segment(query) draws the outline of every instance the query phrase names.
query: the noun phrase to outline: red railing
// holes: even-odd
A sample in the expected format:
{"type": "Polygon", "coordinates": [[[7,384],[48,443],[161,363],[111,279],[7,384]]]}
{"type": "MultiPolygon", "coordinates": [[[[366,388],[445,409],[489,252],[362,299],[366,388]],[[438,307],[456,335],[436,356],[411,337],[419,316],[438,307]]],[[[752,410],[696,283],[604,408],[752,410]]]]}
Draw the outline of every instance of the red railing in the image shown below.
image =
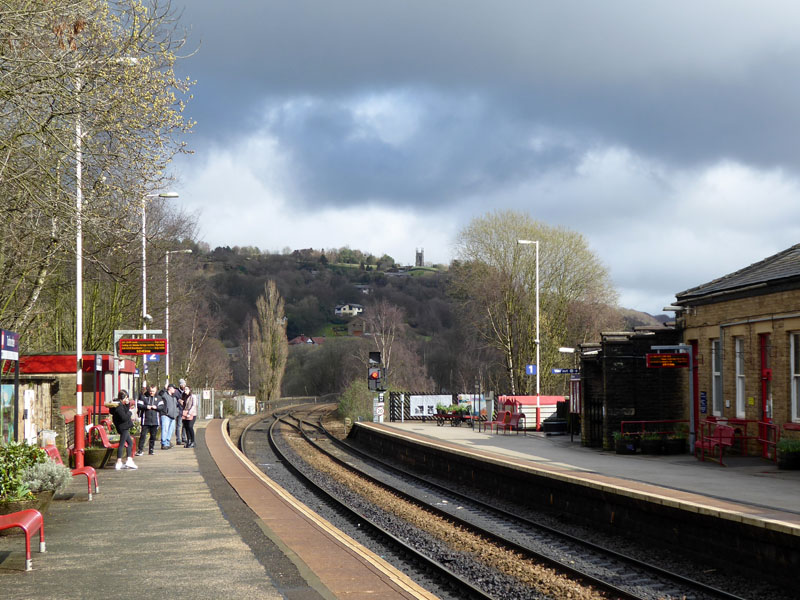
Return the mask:
{"type": "Polygon", "coordinates": [[[735,428],[735,437],[740,443],[740,451],[742,456],[748,455],[748,445],[751,440],[759,447],[759,453],[761,457],[773,461],[777,461],[776,445],[780,438],[780,429],[773,423],[751,419],[714,417],[708,417],[704,423],[724,424],[735,428]]]}

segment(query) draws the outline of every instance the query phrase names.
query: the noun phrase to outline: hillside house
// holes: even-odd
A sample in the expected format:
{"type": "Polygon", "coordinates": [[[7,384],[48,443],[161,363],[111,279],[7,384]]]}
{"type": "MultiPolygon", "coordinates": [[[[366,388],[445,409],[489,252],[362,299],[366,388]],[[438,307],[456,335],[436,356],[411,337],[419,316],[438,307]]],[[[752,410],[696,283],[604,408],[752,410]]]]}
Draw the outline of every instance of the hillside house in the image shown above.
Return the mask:
{"type": "Polygon", "coordinates": [[[364,307],[360,304],[351,303],[347,304],[337,305],[334,309],[334,314],[339,317],[354,317],[359,315],[364,312],[364,307]]]}

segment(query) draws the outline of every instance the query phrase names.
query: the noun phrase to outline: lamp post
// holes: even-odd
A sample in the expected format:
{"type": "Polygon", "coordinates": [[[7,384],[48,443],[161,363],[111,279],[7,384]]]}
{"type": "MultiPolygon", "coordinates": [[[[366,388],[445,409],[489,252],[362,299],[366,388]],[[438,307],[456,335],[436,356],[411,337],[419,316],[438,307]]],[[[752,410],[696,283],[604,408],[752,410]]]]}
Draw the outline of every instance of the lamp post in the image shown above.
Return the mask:
{"type": "Polygon", "coordinates": [[[537,422],[537,430],[539,425],[538,421],[540,413],[540,373],[541,369],[540,360],[540,330],[539,307],[539,241],[525,240],[519,239],[517,243],[523,245],[528,245],[533,244],[535,247],[535,308],[536,330],[535,342],[536,348],[536,370],[537,422]]]}
{"type": "MultiPolygon", "coordinates": [[[[82,397],[83,369],[82,365],[83,353],[83,342],[82,275],[83,270],[82,261],[82,164],[83,160],[82,151],[82,126],[79,112],[75,122],[76,168],[76,414],[74,418],[74,445],[76,452],[75,463],[77,468],[84,467],[84,435],[82,397]]],[[[82,78],[78,75],[75,80],[76,95],[80,95],[82,84],[82,78]]]]}
{"type": "Polygon", "coordinates": [[[192,253],[192,249],[183,249],[181,250],[171,250],[166,251],[165,285],[166,296],[165,313],[166,337],[167,350],[166,359],[166,385],[169,385],[170,363],[170,358],[171,348],[169,342],[169,260],[170,254],[180,253],[184,253],[188,254],[192,253]]]}
{"type": "MultiPolygon", "coordinates": [[[[142,257],[142,312],[143,330],[147,330],[147,323],[152,321],[152,317],[147,313],[146,274],[146,203],[148,198],[160,197],[161,198],[179,198],[178,194],[174,192],[165,192],[163,193],[151,193],[142,196],[141,211],[141,235],[142,257]]],[[[145,375],[146,361],[146,355],[142,362],[142,369],[140,387],[146,383],[145,375]]]]}

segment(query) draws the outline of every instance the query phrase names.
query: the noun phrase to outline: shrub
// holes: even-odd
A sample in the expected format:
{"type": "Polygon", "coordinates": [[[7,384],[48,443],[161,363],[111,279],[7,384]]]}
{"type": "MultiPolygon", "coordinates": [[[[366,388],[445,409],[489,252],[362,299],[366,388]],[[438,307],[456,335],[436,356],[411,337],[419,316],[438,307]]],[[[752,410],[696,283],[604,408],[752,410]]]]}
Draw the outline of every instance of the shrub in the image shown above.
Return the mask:
{"type": "Polygon", "coordinates": [[[338,413],[340,417],[344,418],[348,417],[355,421],[360,419],[370,421],[372,420],[372,411],[373,395],[361,381],[354,381],[341,395],[338,409],[338,413]]]}
{"type": "Polygon", "coordinates": [[[782,438],[777,442],[777,448],[779,452],[788,453],[800,453],[800,439],[782,438]]]}
{"type": "Polygon", "coordinates": [[[23,475],[23,480],[32,493],[37,493],[44,491],[51,491],[57,493],[64,489],[68,484],[72,477],[70,469],[64,465],[56,463],[50,459],[42,463],[37,463],[27,468],[23,475]]]}
{"type": "Polygon", "coordinates": [[[26,470],[36,464],[47,461],[47,456],[43,449],[23,443],[11,442],[5,446],[0,445],[0,500],[11,501],[27,499],[32,497],[32,493],[25,481],[24,476],[26,470]]]}

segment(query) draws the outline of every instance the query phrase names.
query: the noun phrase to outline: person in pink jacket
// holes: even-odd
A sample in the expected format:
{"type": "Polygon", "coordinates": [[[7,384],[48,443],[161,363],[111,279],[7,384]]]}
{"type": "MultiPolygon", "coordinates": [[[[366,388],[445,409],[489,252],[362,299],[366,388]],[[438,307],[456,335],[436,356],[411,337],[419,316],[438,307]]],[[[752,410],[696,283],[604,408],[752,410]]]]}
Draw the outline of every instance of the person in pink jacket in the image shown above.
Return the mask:
{"type": "Polygon", "coordinates": [[[191,448],[195,447],[194,423],[197,415],[197,403],[196,398],[192,393],[188,384],[184,389],[183,397],[184,399],[184,406],[182,414],[182,422],[187,441],[184,448],[191,448]]]}

